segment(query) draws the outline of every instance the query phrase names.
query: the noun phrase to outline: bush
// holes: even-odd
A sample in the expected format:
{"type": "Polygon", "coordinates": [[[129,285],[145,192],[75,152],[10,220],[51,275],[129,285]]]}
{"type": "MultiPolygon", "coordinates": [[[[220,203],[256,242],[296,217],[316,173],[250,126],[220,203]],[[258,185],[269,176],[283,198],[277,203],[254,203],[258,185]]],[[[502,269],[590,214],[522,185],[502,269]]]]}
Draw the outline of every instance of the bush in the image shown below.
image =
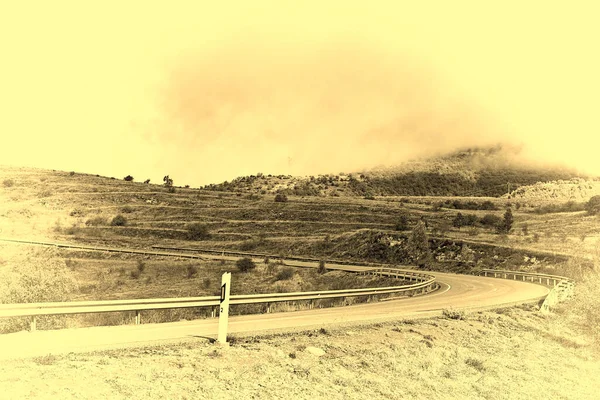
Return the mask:
{"type": "Polygon", "coordinates": [[[288,200],[287,196],[285,194],[279,193],[275,195],[274,201],[277,202],[287,202],[288,200]]]}
{"type": "Polygon", "coordinates": [[[287,267],[282,269],[277,273],[276,278],[278,280],[288,280],[292,278],[294,276],[295,272],[294,268],[290,267],[287,267]]]}
{"type": "Polygon", "coordinates": [[[125,206],[121,208],[121,212],[126,213],[131,213],[135,210],[132,207],[127,205],[128,206],[125,206]]]}
{"type": "Polygon", "coordinates": [[[128,176],[124,177],[124,180],[130,182],[134,180],[134,178],[130,175],[126,175],[128,176]]]}
{"type": "Polygon", "coordinates": [[[203,285],[204,289],[208,289],[210,287],[211,283],[211,282],[210,278],[204,278],[202,282],[203,282],[203,285]]]}
{"type": "Polygon", "coordinates": [[[465,318],[465,313],[462,311],[452,310],[448,309],[444,309],[442,312],[443,316],[448,319],[459,320],[464,320],[465,318]]]}
{"type": "Polygon", "coordinates": [[[130,273],[130,277],[133,279],[138,279],[140,277],[141,273],[141,271],[137,270],[132,270],[130,273]]]}
{"type": "Polygon", "coordinates": [[[325,262],[324,260],[320,260],[319,263],[318,270],[317,270],[319,274],[322,274],[326,272],[325,262]]]}
{"type": "Polygon", "coordinates": [[[127,223],[127,221],[125,217],[119,214],[120,215],[115,216],[111,221],[111,225],[114,226],[125,226],[127,223]]]}
{"type": "MultiPolygon", "coordinates": [[[[198,271],[198,269],[197,267],[192,265],[188,265],[186,268],[186,276],[189,280],[190,279],[196,276],[198,271]]],[[[210,281],[209,279],[209,283],[210,285],[210,281]]]]}
{"type": "Polygon", "coordinates": [[[585,209],[589,215],[595,215],[600,214],[600,195],[596,195],[598,196],[593,196],[585,205],[585,209]]]}
{"type": "Polygon", "coordinates": [[[146,265],[143,260],[139,260],[137,264],[137,270],[141,273],[145,270],[146,266],[146,265]]]}
{"type": "Polygon", "coordinates": [[[256,267],[255,263],[253,262],[251,258],[247,257],[237,260],[236,265],[241,272],[247,272],[256,267]]]}
{"type": "Polygon", "coordinates": [[[198,223],[194,223],[187,226],[187,230],[186,239],[189,240],[205,240],[210,238],[210,234],[208,228],[205,224],[198,223]]]}
{"type": "Polygon", "coordinates": [[[496,215],[490,214],[486,214],[480,219],[480,223],[485,226],[491,227],[495,227],[499,225],[501,223],[502,219],[502,218],[496,215]]]}
{"type": "Polygon", "coordinates": [[[408,217],[405,215],[401,215],[395,226],[395,230],[398,231],[404,231],[409,229],[408,222],[408,217]]]}
{"type": "Polygon", "coordinates": [[[10,187],[14,186],[14,180],[10,179],[5,179],[3,182],[4,187],[10,187]]]}

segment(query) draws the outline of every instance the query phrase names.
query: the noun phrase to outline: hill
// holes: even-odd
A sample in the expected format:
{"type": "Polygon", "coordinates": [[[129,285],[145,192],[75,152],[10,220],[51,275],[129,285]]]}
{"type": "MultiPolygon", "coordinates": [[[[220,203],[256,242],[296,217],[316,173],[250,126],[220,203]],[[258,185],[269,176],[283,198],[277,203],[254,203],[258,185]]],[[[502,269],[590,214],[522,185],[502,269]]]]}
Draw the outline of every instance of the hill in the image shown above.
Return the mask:
{"type": "Polygon", "coordinates": [[[559,167],[527,164],[518,159],[519,149],[499,147],[488,148],[465,149],[450,154],[407,162],[394,167],[380,168],[359,172],[300,177],[281,175],[276,176],[260,174],[236,178],[230,182],[208,185],[203,188],[209,190],[262,194],[282,193],[288,195],[311,196],[457,196],[499,197],[520,187],[541,182],[579,178],[583,177],[574,170],[559,167]]]}

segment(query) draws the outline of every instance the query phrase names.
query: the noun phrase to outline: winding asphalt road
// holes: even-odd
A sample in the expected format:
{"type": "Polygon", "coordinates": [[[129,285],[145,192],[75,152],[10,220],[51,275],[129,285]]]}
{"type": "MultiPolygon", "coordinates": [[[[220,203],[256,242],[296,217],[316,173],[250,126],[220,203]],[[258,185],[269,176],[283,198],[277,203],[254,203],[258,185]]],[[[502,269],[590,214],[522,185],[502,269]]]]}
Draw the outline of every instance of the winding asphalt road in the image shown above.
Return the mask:
{"type": "MultiPolygon", "coordinates": [[[[542,300],[548,293],[548,288],[537,284],[485,277],[431,272],[442,286],[440,290],[428,295],[351,306],[280,313],[234,316],[229,318],[229,332],[238,336],[312,329],[328,326],[345,326],[402,319],[440,316],[444,309],[480,310],[542,300]]],[[[177,342],[184,340],[205,340],[217,338],[218,318],[172,323],[134,325],[111,327],[101,327],[13,333],[0,336],[0,359],[18,358],[75,352],[83,352],[177,342]]]]}

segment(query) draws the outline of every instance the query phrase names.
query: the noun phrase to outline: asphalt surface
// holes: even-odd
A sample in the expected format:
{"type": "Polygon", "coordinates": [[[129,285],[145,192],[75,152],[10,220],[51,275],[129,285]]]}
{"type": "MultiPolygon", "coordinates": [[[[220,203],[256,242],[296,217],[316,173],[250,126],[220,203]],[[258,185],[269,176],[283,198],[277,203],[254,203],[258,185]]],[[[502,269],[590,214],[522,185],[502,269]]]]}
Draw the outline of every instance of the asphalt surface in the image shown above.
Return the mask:
{"type": "MultiPolygon", "coordinates": [[[[431,272],[442,286],[440,290],[428,295],[351,306],[280,313],[236,316],[229,317],[229,333],[238,336],[306,330],[324,327],[345,326],[411,318],[431,317],[441,315],[444,309],[480,310],[540,300],[548,294],[549,288],[537,284],[494,278],[431,272]]],[[[163,344],[172,342],[213,340],[217,337],[218,318],[170,323],[133,325],[110,327],[97,327],[48,331],[22,332],[0,335],[0,359],[22,358],[74,352],[86,352],[119,348],[163,344]]]]}

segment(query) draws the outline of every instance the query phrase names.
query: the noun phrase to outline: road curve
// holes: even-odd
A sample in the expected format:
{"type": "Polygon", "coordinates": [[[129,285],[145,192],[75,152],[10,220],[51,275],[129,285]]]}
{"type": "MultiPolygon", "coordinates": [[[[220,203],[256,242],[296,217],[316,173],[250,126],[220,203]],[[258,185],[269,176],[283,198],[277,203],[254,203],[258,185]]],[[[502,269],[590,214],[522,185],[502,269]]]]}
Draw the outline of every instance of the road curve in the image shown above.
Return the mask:
{"type": "MultiPolygon", "coordinates": [[[[432,272],[443,288],[429,295],[351,306],[268,314],[233,316],[229,318],[229,333],[240,335],[312,329],[327,326],[341,326],[407,318],[429,317],[439,315],[447,308],[479,310],[540,300],[548,294],[549,288],[536,284],[495,278],[432,272]]],[[[48,331],[22,332],[0,335],[0,359],[8,359],[74,352],[85,352],[143,345],[160,344],[174,341],[215,339],[217,331],[218,318],[184,322],[106,327],[97,327],[48,331]]]]}

